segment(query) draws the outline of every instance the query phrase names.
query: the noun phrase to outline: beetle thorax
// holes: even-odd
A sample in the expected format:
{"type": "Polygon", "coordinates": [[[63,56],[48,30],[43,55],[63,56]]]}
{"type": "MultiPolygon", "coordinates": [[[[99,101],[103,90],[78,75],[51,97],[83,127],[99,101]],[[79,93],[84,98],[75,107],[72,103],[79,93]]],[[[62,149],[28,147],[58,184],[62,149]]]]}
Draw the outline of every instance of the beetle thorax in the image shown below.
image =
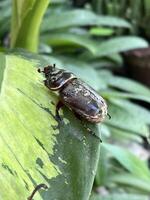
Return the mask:
{"type": "Polygon", "coordinates": [[[46,86],[51,90],[56,91],[56,90],[60,90],[63,86],[71,80],[76,78],[74,74],[66,71],[62,69],[55,68],[55,66],[48,66],[46,67],[45,67],[43,72],[44,72],[46,80],[44,81],[46,86]]]}

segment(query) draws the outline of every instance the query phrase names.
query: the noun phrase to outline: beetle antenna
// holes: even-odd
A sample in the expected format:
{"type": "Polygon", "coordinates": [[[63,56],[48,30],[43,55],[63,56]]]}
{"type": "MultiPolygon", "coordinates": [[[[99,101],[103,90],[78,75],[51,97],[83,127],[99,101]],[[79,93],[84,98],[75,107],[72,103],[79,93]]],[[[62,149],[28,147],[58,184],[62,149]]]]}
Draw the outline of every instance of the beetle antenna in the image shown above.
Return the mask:
{"type": "Polygon", "coordinates": [[[42,184],[37,185],[30,196],[26,199],[29,200],[33,200],[33,198],[36,192],[41,189],[47,190],[48,188],[48,186],[47,185],[42,183],[42,184]]]}
{"type": "Polygon", "coordinates": [[[110,121],[111,117],[111,116],[108,112],[107,115],[109,118],[110,121]]]}
{"type": "Polygon", "coordinates": [[[37,71],[40,73],[41,73],[41,69],[39,67],[37,71]]]}

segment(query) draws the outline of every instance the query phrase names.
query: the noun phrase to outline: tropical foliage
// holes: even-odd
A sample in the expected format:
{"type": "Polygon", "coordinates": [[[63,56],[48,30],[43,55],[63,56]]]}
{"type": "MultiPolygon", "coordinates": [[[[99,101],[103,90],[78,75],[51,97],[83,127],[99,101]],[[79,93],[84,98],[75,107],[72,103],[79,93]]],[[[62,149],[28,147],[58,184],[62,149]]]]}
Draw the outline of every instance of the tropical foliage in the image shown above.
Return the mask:
{"type": "Polygon", "coordinates": [[[128,199],[147,200],[150,192],[150,171],[147,163],[148,153],[142,147],[143,138],[149,138],[150,111],[138,104],[141,102],[150,103],[150,90],[139,83],[113,73],[122,70],[123,62],[120,52],[137,48],[148,47],[148,42],[140,37],[120,34],[131,30],[134,26],[123,18],[107,15],[99,15],[92,11],[92,7],[79,9],[75,8],[67,1],[52,1],[49,5],[47,0],[43,1],[36,0],[28,1],[13,0],[12,7],[10,0],[0,1],[0,23],[1,27],[0,34],[1,47],[0,64],[0,116],[1,120],[0,127],[1,160],[0,165],[1,171],[0,176],[1,184],[0,195],[2,199],[26,199],[37,184],[44,183],[49,186],[48,191],[41,191],[35,199],[89,200],[92,187],[100,190],[100,195],[93,192],[90,200],[128,199]],[[112,118],[99,125],[85,124],[102,137],[102,145],[94,136],[89,134],[80,121],[65,107],[61,113],[64,122],[60,122],[55,119],[55,106],[58,100],[58,95],[47,90],[43,84],[43,77],[37,73],[37,67],[42,67],[49,63],[56,63],[60,68],[64,68],[73,72],[88,83],[107,100],[109,113],[112,118]],[[146,159],[141,159],[133,150],[135,146],[142,149],[146,159]],[[39,29],[41,21],[41,29],[39,29]]]}

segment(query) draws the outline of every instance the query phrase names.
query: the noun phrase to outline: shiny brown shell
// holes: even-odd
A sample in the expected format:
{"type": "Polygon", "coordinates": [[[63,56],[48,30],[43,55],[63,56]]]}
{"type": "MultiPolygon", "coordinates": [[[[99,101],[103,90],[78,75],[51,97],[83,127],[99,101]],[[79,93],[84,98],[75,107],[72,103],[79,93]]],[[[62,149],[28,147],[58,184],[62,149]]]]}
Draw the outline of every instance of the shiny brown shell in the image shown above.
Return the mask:
{"type": "Polygon", "coordinates": [[[60,98],[63,103],[73,111],[83,118],[91,122],[95,122],[96,123],[100,122],[104,120],[107,114],[107,105],[104,99],[92,88],[86,84],[86,83],[79,79],[74,79],[61,90],[60,94],[60,98]]]}
{"type": "Polygon", "coordinates": [[[91,122],[96,123],[100,122],[104,120],[107,114],[107,105],[104,99],[91,87],[83,81],[76,77],[73,73],[65,71],[66,70],[56,68],[55,65],[51,66],[51,65],[44,68],[43,72],[45,75],[46,80],[44,80],[45,86],[54,91],[58,91],[60,96],[60,100],[70,109],[79,116],[91,122]]]}

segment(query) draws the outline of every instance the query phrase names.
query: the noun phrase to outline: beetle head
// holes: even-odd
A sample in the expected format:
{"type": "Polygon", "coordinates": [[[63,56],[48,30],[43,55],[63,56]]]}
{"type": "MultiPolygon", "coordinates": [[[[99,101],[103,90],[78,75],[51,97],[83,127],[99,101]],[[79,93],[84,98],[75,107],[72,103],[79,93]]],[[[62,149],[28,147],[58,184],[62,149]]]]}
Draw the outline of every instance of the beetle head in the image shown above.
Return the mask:
{"type": "Polygon", "coordinates": [[[45,69],[41,70],[39,67],[38,71],[39,73],[43,72],[46,78],[47,76],[48,78],[48,75],[55,71],[56,67],[54,66],[56,66],[54,63],[53,65],[49,65],[43,68],[45,69]]]}
{"type": "Polygon", "coordinates": [[[42,71],[39,69],[38,68],[38,72],[43,72],[45,76],[46,79],[44,81],[45,86],[49,88],[49,89],[54,91],[56,90],[60,90],[64,84],[68,82],[70,80],[74,78],[75,78],[74,74],[73,74],[69,72],[64,71],[66,70],[56,68],[54,63],[53,65],[49,65],[45,67],[44,68],[42,71]]]}

